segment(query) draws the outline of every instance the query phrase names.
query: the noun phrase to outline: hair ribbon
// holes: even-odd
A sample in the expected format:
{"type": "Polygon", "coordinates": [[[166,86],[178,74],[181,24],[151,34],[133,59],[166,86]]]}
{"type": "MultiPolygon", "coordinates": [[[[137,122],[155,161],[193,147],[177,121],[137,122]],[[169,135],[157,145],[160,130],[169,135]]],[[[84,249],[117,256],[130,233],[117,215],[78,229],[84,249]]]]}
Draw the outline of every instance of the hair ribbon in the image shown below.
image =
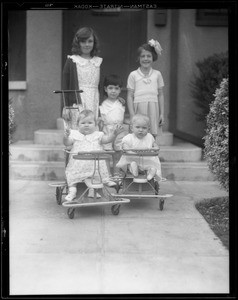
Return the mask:
{"type": "Polygon", "coordinates": [[[148,44],[153,47],[154,47],[155,50],[157,54],[161,55],[162,50],[163,50],[160,44],[157,40],[152,39],[148,41],[148,44]]]}

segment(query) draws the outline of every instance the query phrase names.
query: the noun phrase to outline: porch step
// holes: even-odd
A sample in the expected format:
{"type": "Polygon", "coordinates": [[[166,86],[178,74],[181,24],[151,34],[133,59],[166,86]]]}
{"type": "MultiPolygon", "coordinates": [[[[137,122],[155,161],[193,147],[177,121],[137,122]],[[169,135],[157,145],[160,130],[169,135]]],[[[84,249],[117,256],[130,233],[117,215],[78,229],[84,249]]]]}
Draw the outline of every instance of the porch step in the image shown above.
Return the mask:
{"type": "MultiPolygon", "coordinates": [[[[9,172],[11,179],[44,180],[55,180],[60,181],[65,179],[65,166],[64,162],[42,161],[34,162],[36,161],[26,161],[23,163],[20,161],[10,161],[9,172]]],[[[162,162],[162,172],[163,176],[169,180],[184,181],[212,181],[214,180],[213,176],[210,172],[205,162],[190,162],[182,163],[166,162],[162,162]]]]}
{"type": "Polygon", "coordinates": [[[39,129],[34,132],[34,144],[47,145],[63,145],[63,141],[64,131],[62,130],[54,129],[48,130],[50,129],[39,129]]]}
{"type": "Polygon", "coordinates": [[[11,179],[35,180],[57,180],[57,181],[65,179],[65,175],[64,170],[65,170],[65,166],[64,162],[58,162],[40,161],[34,162],[36,161],[28,161],[23,163],[20,161],[10,161],[9,166],[9,175],[11,179]]]}
{"type": "Polygon", "coordinates": [[[19,141],[10,146],[10,159],[11,161],[15,160],[24,162],[29,161],[64,161],[65,159],[65,153],[64,151],[65,147],[63,144],[59,145],[48,145],[34,144],[33,141],[19,141]]]}
{"type": "MultiPolygon", "coordinates": [[[[16,179],[55,180],[59,181],[65,179],[65,155],[63,142],[63,130],[56,129],[54,130],[45,130],[41,129],[34,132],[34,141],[19,141],[9,146],[10,156],[10,177],[16,179]]],[[[190,143],[185,142],[176,138],[169,132],[165,132],[160,140],[160,157],[162,168],[162,175],[169,180],[178,180],[199,181],[214,180],[213,177],[208,168],[206,162],[202,161],[202,149],[190,143]]]]}
{"type": "MultiPolygon", "coordinates": [[[[64,145],[48,145],[34,144],[33,141],[20,141],[15,143],[10,146],[10,152],[11,154],[10,159],[16,161],[24,161],[22,162],[31,161],[64,161],[65,159],[64,145]]],[[[197,147],[192,144],[188,143],[177,143],[173,146],[161,146],[159,155],[161,162],[167,161],[182,162],[193,162],[201,160],[202,152],[201,148],[197,147]]]]}
{"type": "MultiPolygon", "coordinates": [[[[64,135],[63,129],[50,129],[52,130],[46,129],[39,129],[34,132],[34,144],[49,145],[62,145],[63,143],[63,133],[64,135]]],[[[159,139],[159,140],[158,144],[162,146],[166,146],[165,145],[169,146],[173,145],[173,134],[169,132],[164,132],[162,136],[159,139]]]]}

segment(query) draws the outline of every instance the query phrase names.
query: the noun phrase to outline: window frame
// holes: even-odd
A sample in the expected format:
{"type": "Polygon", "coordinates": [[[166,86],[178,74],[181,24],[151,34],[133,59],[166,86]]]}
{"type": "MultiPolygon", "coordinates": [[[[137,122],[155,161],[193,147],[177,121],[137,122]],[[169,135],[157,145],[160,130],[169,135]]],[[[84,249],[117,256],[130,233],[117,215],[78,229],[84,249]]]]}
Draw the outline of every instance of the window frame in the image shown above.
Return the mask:
{"type": "Polygon", "coordinates": [[[9,83],[9,88],[12,87],[12,89],[26,89],[26,14],[26,10],[9,10],[8,13],[8,76],[10,84],[9,83]],[[16,20],[15,25],[13,22],[16,20]],[[22,46],[19,48],[19,44],[22,46]]]}
{"type": "Polygon", "coordinates": [[[223,27],[228,26],[228,9],[226,8],[220,8],[216,9],[196,9],[196,16],[195,25],[198,26],[225,26],[223,27]]]}

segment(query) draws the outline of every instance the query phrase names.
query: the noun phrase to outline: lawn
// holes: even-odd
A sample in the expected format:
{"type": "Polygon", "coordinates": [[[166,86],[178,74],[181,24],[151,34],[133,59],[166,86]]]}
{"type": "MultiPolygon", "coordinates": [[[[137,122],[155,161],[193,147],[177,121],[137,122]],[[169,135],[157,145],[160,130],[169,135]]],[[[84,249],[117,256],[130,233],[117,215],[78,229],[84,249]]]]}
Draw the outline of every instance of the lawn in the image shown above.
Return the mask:
{"type": "Polygon", "coordinates": [[[205,199],[195,204],[196,208],[204,218],[206,220],[210,227],[216,235],[221,241],[225,247],[229,250],[229,197],[215,197],[217,198],[205,199]]]}

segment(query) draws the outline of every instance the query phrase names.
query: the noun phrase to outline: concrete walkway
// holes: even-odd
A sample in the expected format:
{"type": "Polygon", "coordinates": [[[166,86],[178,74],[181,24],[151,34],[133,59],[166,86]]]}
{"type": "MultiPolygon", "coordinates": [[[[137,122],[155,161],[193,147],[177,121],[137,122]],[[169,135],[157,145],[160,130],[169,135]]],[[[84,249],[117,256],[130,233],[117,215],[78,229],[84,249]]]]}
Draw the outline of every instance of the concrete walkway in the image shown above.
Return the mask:
{"type": "Polygon", "coordinates": [[[63,206],[57,205],[55,198],[55,188],[50,187],[46,181],[36,181],[10,180],[10,295],[71,294],[133,294],[144,293],[148,294],[173,293],[229,293],[229,253],[212,231],[194,206],[195,201],[211,197],[228,195],[221,190],[216,182],[204,182],[168,181],[161,184],[161,194],[170,193],[174,196],[165,200],[164,210],[160,211],[156,200],[133,200],[128,204],[123,205],[118,216],[112,215],[110,206],[84,208],[76,211],[74,219],[69,219],[63,206]]]}

